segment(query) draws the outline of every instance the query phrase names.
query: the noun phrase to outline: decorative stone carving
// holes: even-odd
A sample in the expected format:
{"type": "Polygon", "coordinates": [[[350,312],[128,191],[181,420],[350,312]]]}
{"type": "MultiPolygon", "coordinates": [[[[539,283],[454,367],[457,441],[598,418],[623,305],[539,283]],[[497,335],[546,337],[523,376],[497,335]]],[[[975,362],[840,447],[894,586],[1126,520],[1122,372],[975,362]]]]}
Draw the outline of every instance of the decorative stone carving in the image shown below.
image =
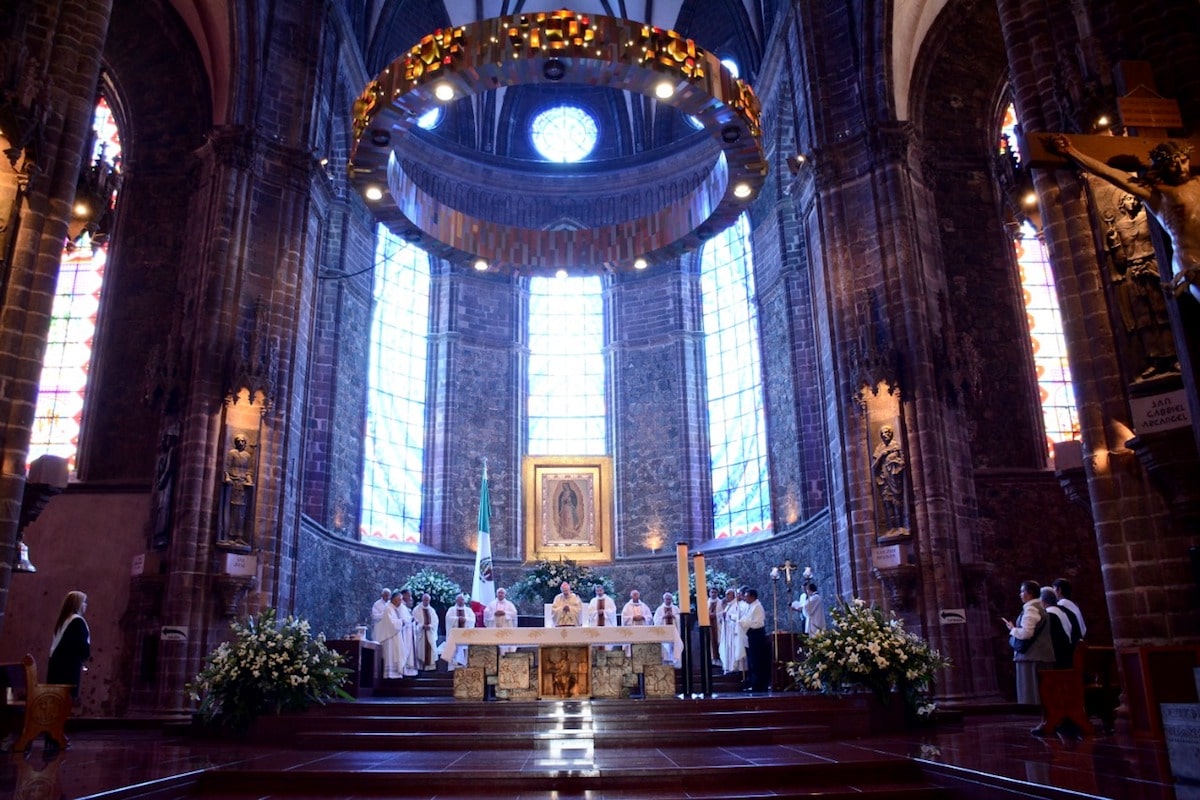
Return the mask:
{"type": "Polygon", "coordinates": [[[242,605],[247,593],[258,584],[255,576],[223,575],[214,576],[213,581],[219,614],[226,618],[233,618],[240,615],[242,605]]]}
{"type": "Polygon", "coordinates": [[[643,671],[644,677],[645,696],[648,698],[653,697],[671,697],[675,695],[676,689],[676,676],[674,668],[660,663],[661,664],[646,665],[643,671]]]}
{"type": "Polygon", "coordinates": [[[532,653],[509,653],[500,657],[499,662],[497,688],[511,690],[521,690],[528,689],[532,686],[531,673],[533,662],[532,653]]]}
{"type": "Polygon", "coordinates": [[[892,609],[898,611],[904,611],[912,608],[915,598],[915,591],[920,573],[915,565],[902,564],[894,567],[878,568],[873,569],[873,574],[883,585],[889,596],[892,609]]]}
{"type": "Polygon", "coordinates": [[[468,666],[482,669],[485,675],[496,675],[499,670],[499,662],[498,647],[491,645],[468,645],[468,666]]]}
{"type": "Polygon", "coordinates": [[[485,676],[482,669],[470,666],[457,668],[453,674],[453,696],[457,699],[482,700],[485,696],[485,676]]]}

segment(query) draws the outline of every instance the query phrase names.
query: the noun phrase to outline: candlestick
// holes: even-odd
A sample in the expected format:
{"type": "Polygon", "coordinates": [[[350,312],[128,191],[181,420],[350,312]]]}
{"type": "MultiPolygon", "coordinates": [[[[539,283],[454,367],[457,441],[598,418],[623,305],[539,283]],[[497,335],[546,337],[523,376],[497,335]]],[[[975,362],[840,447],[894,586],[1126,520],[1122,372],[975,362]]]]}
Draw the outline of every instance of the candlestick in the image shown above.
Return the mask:
{"type": "Polygon", "coordinates": [[[693,560],[697,601],[697,613],[700,627],[706,627],[710,625],[709,608],[707,595],[705,557],[703,554],[696,554],[693,560]]]}
{"type": "Polygon", "coordinates": [[[681,613],[690,613],[690,597],[688,577],[688,545],[682,541],[677,544],[677,576],[679,588],[679,605],[681,613]]]}

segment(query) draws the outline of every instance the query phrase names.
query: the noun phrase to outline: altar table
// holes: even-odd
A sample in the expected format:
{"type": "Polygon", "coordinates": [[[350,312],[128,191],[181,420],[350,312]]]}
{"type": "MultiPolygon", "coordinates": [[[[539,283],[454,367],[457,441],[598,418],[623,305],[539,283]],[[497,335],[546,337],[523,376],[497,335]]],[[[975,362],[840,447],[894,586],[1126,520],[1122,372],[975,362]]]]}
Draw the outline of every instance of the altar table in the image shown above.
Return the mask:
{"type": "Polygon", "coordinates": [[[464,645],[502,645],[512,647],[536,647],[574,645],[586,645],[597,646],[645,643],[674,644],[677,653],[682,646],[680,635],[674,625],[656,626],[615,626],[547,628],[451,628],[442,651],[442,660],[449,662],[454,656],[456,647],[464,645]]]}

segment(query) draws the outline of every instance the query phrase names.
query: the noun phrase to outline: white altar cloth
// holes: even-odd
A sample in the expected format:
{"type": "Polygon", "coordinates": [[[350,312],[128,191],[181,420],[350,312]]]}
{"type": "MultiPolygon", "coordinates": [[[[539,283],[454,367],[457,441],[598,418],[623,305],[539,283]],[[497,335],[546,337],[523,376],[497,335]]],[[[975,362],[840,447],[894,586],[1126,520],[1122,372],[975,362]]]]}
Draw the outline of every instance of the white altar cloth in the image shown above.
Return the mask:
{"type": "Polygon", "coordinates": [[[512,647],[535,646],[590,645],[594,646],[613,645],[626,645],[636,643],[673,643],[677,649],[683,646],[678,630],[673,625],[656,626],[621,626],[542,628],[497,628],[451,629],[447,635],[442,658],[452,657],[456,647],[463,645],[503,645],[512,647]]]}

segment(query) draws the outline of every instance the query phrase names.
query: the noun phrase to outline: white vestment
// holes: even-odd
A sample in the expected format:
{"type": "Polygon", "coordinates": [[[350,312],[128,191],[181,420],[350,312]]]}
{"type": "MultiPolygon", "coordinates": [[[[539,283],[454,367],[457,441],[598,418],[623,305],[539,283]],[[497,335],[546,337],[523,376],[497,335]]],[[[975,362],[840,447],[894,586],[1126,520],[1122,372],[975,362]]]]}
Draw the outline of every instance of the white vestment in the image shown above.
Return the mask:
{"type": "Polygon", "coordinates": [[[640,601],[635,602],[631,600],[623,606],[621,619],[624,626],[635,625],[650,625],[654,616],[648,605],[640,601]]]}
{"type": "MultiPolygon", "coordinates": [[[[472,629],[477,626],[474,610],[466,606],[461,607],[453,606],[446,613],[446,620],[447,636],[451,629],[472,629]]],[[[452,671],[459,666],[466,666],[468,662],[467,645],[456,646],[452,659],[446,659],[448,666],[448,670],[452,671]]]]}
{"type": "Polygon", "coordinates": [[[589,603],[585,627],[598,627],[603,626],[612,627],[616,625],[616,605],[613,599],[605,595],[594,597],[589,603]]]}
{"type": "MultiPolygon", "coordinates": [[[[484,612],[484,619],[485,627],[492,628],[513,628],[518,627],[518,613],[514,604],[506,599],[502,600],[498,598],[486,606],[484,612]]],[[[503,654],[515,651],[517,647],[509,646],[500,646],[499,652],[503,654]]]]}
{"type": "Polygon", "coordinates": [[[580,625],[582,612],[582,603],[578,595],[573,593],[568,598],[560,592],[555,598],[551,607],[551,617],[554,627],[572,627],[580,625]]]}
{"type": "Polygon", "coordinates": [[[381,644],[380,651],[383,664],[383,678],[400,678],[405,676],[404,667],[407,655],[406,640],[407,632],[402,621],[399,608],[389,603],[384,615],[374,629],[375,640],[381,644]]]}
{"type": "Polygon", "coordinates": [[[419,605],[412,610],[415,628],[415,642],[414,665],[417,670],[424,671],[431,671],[436,669],[436,663],[438,655],[437,640],[439,621],[438,612],[431,606],[419,605]]]}
{"type": "Polygon", "coordinates": [[[709,598],[709,614],[711,653],[711,660],[713,665],[721,665],[720,650],[721,632],[724,622],[724,601],[719,598],[709,598]]]}
{"type": "Polygon", "coordinates": [[[518,613],[514,604],[506,599],[497,599],[485,606],[484,617],[485,628],[507,628],[518,627],[518,613]]]}
{"type": "Polygon", "coordinates": [[[719,651],[723,668],[726,674],[734,672],[744,671],[746,667],[746,645],[745,636],[741,629],[739,622],[744,604],[740,600],[725,604],[721,629],[721,638],[719,651]]]}
{"type": "Polygon", "coordinates": [[[413,676],[417,674],[415,663],[415,639],[416,627],[413,619],[412,610],[403,602],[396,610],[401,626],[401,636],[404,648],[403,671],[403,676],[413,676]]]}
{"type": "MultiPolygon", "coordinates": [[[[680,608],[676,605],[663,603],[655,610],[653,619],[654,625],[674,625],[677,631],[681,631],[680,608]]],[[[682,653],[677,653],[673,643],[662,643],[663,661],[673,664],[676,668],[680,666],[682,653]]]]}
{"type": "Polygon", "coordinates": [[[801,612],[804,620],[804,633],[808,635],[825,630],[827,626],[823,600],[819,593],[808,594],[803,592],[799,599],[791,604],[792,608],[801,612]]]}
{"type": "Polygon", "coordinates": [[[391,604],[390,602],[381,598],[374,603],[371,610],[371,621],[372,625],[371,634],[371,639],[377,642],[382,641],[380,625],[386,615],[391,604]]]}

